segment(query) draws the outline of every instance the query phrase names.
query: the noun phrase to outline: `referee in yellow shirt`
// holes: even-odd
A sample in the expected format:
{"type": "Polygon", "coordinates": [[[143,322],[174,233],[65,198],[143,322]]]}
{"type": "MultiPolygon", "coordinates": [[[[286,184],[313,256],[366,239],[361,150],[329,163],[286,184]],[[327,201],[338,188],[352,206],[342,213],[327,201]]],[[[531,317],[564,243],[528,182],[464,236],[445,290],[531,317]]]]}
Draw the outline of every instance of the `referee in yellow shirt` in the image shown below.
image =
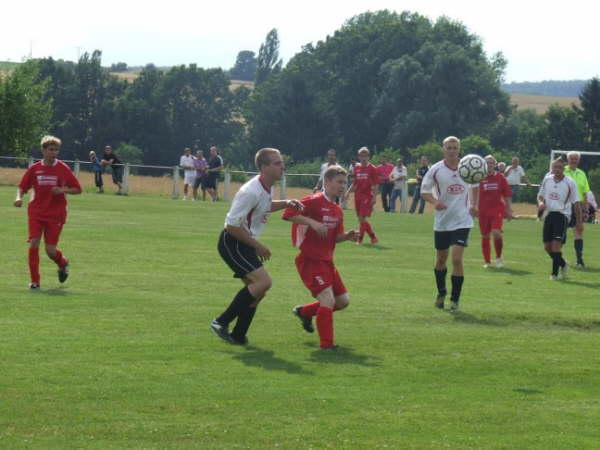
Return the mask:
{"type": "MultiPolygon", "coordinates": [[[[580,152],[572,151],[567,153],[568,166],[564,171],[564,175],[572,179],[577,186],[580,200],[582,203],[582,212],[587,211],[588,205],[586,193],[590,191],[587,177],[584,171],[578,168],[581,157],[580,152]]],[[[574,221],[571,221],[570,226],[574,228],[574,244],[577,260],[576,268],[585,268],[583,257],[583,232],[584,230],[583,221],[577,226],[574,221]]]]}

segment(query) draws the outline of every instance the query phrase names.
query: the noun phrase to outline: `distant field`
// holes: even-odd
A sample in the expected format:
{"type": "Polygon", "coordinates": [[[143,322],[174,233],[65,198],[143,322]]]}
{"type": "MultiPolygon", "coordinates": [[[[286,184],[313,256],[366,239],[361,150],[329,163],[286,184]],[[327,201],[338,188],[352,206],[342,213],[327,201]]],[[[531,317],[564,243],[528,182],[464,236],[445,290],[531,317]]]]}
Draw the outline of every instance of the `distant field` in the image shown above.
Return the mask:
{"type": "Polygon", "coordinates": [[[553,104],[557,103],[562,106],[570,106],[574,103],[579,106],[579,99],[576,97],[558,97],[524,94],[510,94],[512,104],[516,104],[519,109],[534,109],[537,113],[542,114],[553,104]]]}

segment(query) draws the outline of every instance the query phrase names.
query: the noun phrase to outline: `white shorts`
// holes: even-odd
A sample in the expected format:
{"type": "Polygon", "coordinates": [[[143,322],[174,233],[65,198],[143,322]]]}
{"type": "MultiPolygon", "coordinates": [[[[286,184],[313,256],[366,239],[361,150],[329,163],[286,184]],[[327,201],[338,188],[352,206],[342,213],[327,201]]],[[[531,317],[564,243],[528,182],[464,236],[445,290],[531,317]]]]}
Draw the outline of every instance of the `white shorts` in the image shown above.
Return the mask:
{"type": "Polygon", "coordinates": [[[192,174],[185,173],[184,176],[184,184],[192,185],[193,186],[195,181],[196,175],[195,173],[190,173],[192,174]]]}

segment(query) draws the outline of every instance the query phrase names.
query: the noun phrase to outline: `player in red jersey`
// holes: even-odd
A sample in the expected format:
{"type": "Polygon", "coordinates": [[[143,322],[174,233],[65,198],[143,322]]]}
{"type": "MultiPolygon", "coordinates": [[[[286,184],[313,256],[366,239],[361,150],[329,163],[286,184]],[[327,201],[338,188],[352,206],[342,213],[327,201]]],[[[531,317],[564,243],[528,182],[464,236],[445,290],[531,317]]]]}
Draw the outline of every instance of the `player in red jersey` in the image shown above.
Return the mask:
{"type": "Polygon", "coordinates": [[[294,245],[301,250],[295,261],[297,269],[303,282],[317,301],[301,306],[296,306],[293,310],[300,320],[304,329],[308,332],[313,333],[312,317],[316,315],[316,323],[320,338],[320,348],[325,349],[335,349],[333,334],[333,311],[343,309],[349,305],[349,297],[342,280],[333,262],[333,254],[336,244],[347,240],[356,241],[359,233],[355,230],[344,232],[343,221],[343,211],[334,200],[343,194],[347,183],[347,171],[339,166],[331,166],[324,173],[324,192],[306,196],[301,201],[304,207],[302,210],[287,208],[281,217],[292,222],[292,238],[294,245]]]}
{"type": "Polygon", "coordinates": [[[496,255],[496,267],[500,268],[503,267],[502,253],[503,245],[503,231],[502,226],[504,216],[510,221],[513,216],[511,202],[512,191],[506,179],[502,173],[495,171],[496,161],[493,156],[489,155],[485,157],[488,168],[488,176],[479,183],[479,224],[482,242],[482,251],[484,258],[484,267],[487,268],[491,266],[491,257],[490,234],[493,236],[496,255]]]}
{"type": "Polygon", "coordinates": [[[345,194],[346,200],[351,192],[355,192],[355,209],[359,222],[359,227],[360,235],[357,243],[362,243],[365,232],[369,234],[372,244],[376,244],[378,240],[367,220],[371,215],[376,201],[376,195],[379,182],[379,178],[377,170],[375,166],[369,163],[370,153],[367,147],[363,147],[357,151],[359,161],[354,168],[353,176],[354,180],[352,184],[345,194]]]}
{"type": "Polygon", "coordinates": [[[65,194],[81,194],[81,187],[77,179],[67,165],[57,159],[61,144],[60,139],[52,136],[45,136],[41,142],[42,160],[32,165],[25,173],[20,182],[14,206],[21,207],[23,195],[33,188],[34,194],[28,205],[29,245],[29,266],[31,278],[30,289],[39,289],[40,285],[39,262],[39,247],[42,235],[44,236],[46,254],[59,266],[58,274],[59,282],[63,283],[68,277],[68,261],[57,247],[61,231],[67,217],[67,203],[65,194]]]}

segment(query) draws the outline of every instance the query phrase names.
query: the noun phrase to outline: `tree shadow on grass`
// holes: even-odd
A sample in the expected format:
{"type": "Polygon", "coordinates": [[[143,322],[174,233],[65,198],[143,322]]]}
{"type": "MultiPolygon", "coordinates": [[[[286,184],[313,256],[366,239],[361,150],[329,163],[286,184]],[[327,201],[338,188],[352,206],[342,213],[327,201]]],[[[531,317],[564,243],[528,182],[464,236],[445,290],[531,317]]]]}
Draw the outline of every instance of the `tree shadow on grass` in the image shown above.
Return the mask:
{"type": "Polygon", "coordinates": [[[456,322],[470,324],[492,326],[501,327],[530,325],[533,326],[552,327],[569,328],[579,331],[600,332],[600,321],[593,319],[563,318],[559,317],[547,318],[537,316],[517,315],[499,315],[493,318],[479,318],[470,314],[459,311],[452,314],[456,322]]]}
{"type": "Polygon", "coordinates": [[[480,318],[470,314],[460,311],[452,313],[454,320],[458,322],[471,324],[493,326],[500,327],[504,327],[509,324],[498,318],[480,318]]]}
{"type": "Polygon", "coordinates": [[[390,250],[391,248],[392,247],[388,247],[377,244],[364,243],[362,246],[367,248],[371,248],[373,249],[382,251],[383,250],[390,250]]]}
{"type": "Polygon", "coordinates": [[[382,365],[377,362],[380,358],[368,355],[355,353],[353,348],[345,346],[340,346],[335,350],[322,350],[313,342],[304,344],[310,347],[317,348],[316,350],[312,352],[309,359],[313,362],[331,364],[353,364],[368,367],[379,367],[382,365]]]}
{"type": "Polygon", "coordinates": [[[566,280],[562,280],[562,283],[570,285],[584,287],[593,289],[597,289],[600,288],[600,283],[592,283],[577,281],[568,279],[566,280]]]}
{"type": "Polygon", "coordinates": [[[496,272],[498,273],[502,273],[517,276],[523,276],[532,274],[532,272],[525,270],[516,269],[504,267],[502,268],[495,268],[490,272],[492,273],[496,272]]]}
{"type": "Polygon", "coordinates": [[[592,273],[600,273],[600,268],[587,266],[583,269],[576,268],[572,269],[577,272],[578,272],[587,273],[585,272],[592,273]]]}
{"type": "Polygon", "coordinates": [[[273,351],[269,350],[265,350],[251,345],[245,346],[245,351],[240,352],[233,355],[233,359],[239,360],[247,366],[258,367],[270,371],[283,371],[291,374],[310,375],[314,375],[313,372],[305,370],[302,366],[275,356],[273,351]]]}

